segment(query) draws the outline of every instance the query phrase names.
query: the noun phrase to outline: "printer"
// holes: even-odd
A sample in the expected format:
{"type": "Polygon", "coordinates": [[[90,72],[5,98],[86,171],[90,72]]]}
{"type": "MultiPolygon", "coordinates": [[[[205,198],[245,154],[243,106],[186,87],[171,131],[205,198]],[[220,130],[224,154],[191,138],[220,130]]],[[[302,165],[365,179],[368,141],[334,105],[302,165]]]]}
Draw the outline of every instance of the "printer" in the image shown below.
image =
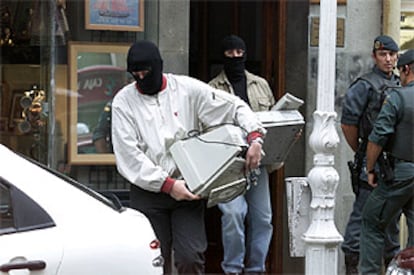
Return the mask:
{"type": "MultiPolygon", "coordinates": [[[[244,170],[245,161],[243,156],[247,149],[246,134],[240,127],[230,124],[223,124],[199,135],[189,137],[176,142],[170,147],[170,152],[190,191],[207,199],[207,207],[212,207],[218,203],[227,202],[244,193],[248,187],[247,175],[244,170]]],[[[263,157],[261,163],[266,165],[281,164],[285,161],[291,148],[295,144],[298,134],[302,129],[305,123],[303,117],[297,109],[301,104],[300,100],[290,95],[284,97],[269,111],[255,112],[267,131],[263,146],[263,157]]]]}
{"type": "Polygon", "coordinates": [[[207,206],[210,207],[215,205],[220,202],[226,202],[242,194],[246,191],[247,183],[244,173],[244,167],[245,161],[242,155],[247,148],[245,136],[239,127],[231,124],[225,124],[203,134],[178,141],[171,146],[170,151],[190,191],[204,198],[208,198],[207,206]]]}

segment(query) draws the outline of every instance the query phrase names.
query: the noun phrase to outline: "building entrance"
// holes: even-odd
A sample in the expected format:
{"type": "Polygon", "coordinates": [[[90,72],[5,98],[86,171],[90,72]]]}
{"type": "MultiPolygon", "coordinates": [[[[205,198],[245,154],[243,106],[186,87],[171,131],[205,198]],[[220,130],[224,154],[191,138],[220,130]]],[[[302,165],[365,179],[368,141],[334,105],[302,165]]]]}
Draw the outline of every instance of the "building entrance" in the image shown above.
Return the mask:
{"type": "MultiPolygon", "coordinates": [[[[269,83],[277,100],[284,94],[284,81],[286,2],[285,0],[275,1],[251,1],[247,0],[217,1],[195,0],[190,2],[190,60],[189,74],[194,77],[207,82],[216,76],[220,71],[222,67],[221,41],[226,35],[235,34],[243,38],[247,46],[247,54],[246,69],[253,73],[264,77],[269,83]]],[[[273,207],[273,217],[274,231],[273,238],[267,261],[267,271],[273,274],[282,272],[283,226],[283,205],[284,183],[283,168],[270,176],[273,207]]],[[[209,243],[208,250],[206,255],[207,259],[206,273],[222,273],[220,265],[222,259],[221,228],[220,211],[216,206],[207,210],[206,216],[207,232],[209,243]]]]}

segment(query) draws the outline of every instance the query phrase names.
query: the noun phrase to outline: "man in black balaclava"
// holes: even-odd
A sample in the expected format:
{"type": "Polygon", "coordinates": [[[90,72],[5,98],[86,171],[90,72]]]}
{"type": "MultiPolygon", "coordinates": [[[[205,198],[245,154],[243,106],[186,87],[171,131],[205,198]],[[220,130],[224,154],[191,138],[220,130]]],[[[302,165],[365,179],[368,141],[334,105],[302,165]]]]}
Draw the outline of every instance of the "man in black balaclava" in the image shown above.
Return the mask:
{"type": "Polygon", "coordinates": [[[236,95],[237,95],[247,103],[249,103],[249,100],[247,96],[246,85],[245,63],[246,59],[246,46],[243,40],[239,37],[234,35],[230,35],[223,39],[222,46],[222,51],[224,54],[224,71],[230,83],[233,88],[236,95]]]}
{"type": "Polygon", "coordinates": [[[149,95],[153,95],[160,91],[162,85],[162,81],[163,61],[159,52],[158,48],[154,46],[151,42],[147,41],[140,41],[133,44],[129,50],[127,58],[127,71],[132,74],[137,83],[139,90],[143,93],[149,95]],[[142,75],[137,74],[141,71],[147,72],[142,75]]]}
{"type": "Polygon", "coordinates": [[[231,123],[239,125],[248,131],[249,148],[246,153],[245,170],[255,170],[260,163],[262,147],[258,140],[263,138],[266,132],[257,117],[245,102],[220,90],[214,89],[202,81],[186,76],[162,72],[162,60],[157,46],[149,41],[140,41],[131,45],[127,58],[127,70],[132,74],[136,81],[125,86],[115,95],[111,105],[111,127],[113,148],[119,173],[130,182],[130,206],[145,214],[149,219],[161,246],[161,252],[164,259],[163,274],[205,274],[205,259],[204,254],[207,247],[207,240],[205,232],[204,214],[206,202],[198,195],[192,193],[188,188],[170,152],[170,147],[174,142],[188,137],[188,133],[195,130],[202,132],[201,126],[213,126],[231,123]],[[177,272],[173,268],[173,263],[177,272]]]}
{"type": "MultiPolygon", "coordinates": [[[[222,239],[224,251],[224,258],[221,264],[224,274],[265,274],[265,262],[272,235],[273,229],[271,222],[272,218],[268,173],[273,169],[269,167],[259,166],[257,176],[257,184],[251,186],[247,192],[227,203],[221,203],[217,206],[222,212],[222,239]]],[[[268,111],[275,102],[272,92],[266,80],[250,73],[245,69],[246,55],[246,45],[242,38],[235,35],[229,35],[222,40],[222,49],[224,65],[223,71],[211,81],[209,85],[236,95],[249,104],[253,111],[268,111]]],[[[255,142],[262,142],[260,138],[255,142]]]]}

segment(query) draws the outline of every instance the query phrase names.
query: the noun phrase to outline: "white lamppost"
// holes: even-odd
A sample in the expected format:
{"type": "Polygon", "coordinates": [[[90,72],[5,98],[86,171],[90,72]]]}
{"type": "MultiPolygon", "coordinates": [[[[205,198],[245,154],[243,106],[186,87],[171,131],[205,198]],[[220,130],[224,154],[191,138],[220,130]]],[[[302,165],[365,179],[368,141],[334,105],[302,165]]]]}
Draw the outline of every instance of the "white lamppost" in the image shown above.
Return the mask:
{"type": "Polygon", "coordinates": [[[334,109],[335,71],[336,27],[337,4],[335,0],[320,0],[320,7],[318,70],[317,95],[317,108],[313,114],[314,124],[309,143],[314,152],[313,162],[314,166],[309,172],[307,180],[311,189],[312,197],[310,206],[311,220],[310,225],[303,237],[306,255],[305,270],[306,274],[333,275],[338,273],[338,246],[343,240],[334,223],[335,192],[339,181],[339,176],[334,167],[334,153],[339,142],[339,137],[336,131],[335,122],[337,115],[334,109]]]}

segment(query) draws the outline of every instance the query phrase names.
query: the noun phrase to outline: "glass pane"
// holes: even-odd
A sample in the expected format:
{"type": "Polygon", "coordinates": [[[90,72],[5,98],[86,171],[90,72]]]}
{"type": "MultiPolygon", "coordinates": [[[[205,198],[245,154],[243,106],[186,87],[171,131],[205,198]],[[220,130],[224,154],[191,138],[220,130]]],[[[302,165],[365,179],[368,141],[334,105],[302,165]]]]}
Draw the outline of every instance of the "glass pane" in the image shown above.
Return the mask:
{"type": "MultiPolygon", "coordinates": [[[[158,41],[158,29],[159,1],[127,1],[134,4],[130,8],[130,17],[138,20],[126,22],[135,25],[139,22],[139,27],[122,28],[114,23],[110,27],[102,26],[91,28],[93,21],[86,27],[87,17],[92,14],[87,12],[85,5],[87,1],[71,0],[0,0],[0,143],[19,153],[24,154],[87,184],[97,189],[118,188],[123,189],[127,186],[117,172],[115,166],[99,163],[92,158],[89,164],[74,165],[69,160],[68,144],[71,140],[68,119],[70,112],[67,107],[71,97],[76,96],[77,90],[71,91],[68,82],[71,65],[68,59],[68,45],[73,42],[105,44],[118,43],[131,44],[135,41],[143,39],[158,41]],[[99,182],[94,181],[96,171],[103,170],[112,176],[99,177],[99,182]]],[[[85,141],[90,144],[95,129],[100,125],[99,121],[105,122],[105,108],[116,90],[113,83],[121,78],[124,83],[127,76],[118,72],[111,74],[101,69],[93,73],[103,73],[96,78],[106,79],[101,83],[111,88],[102,91],[100,100],[92,101],[93,105],[84,113],[80,112],[79,119],[90,128],[85,141]],[[104,114],[100,120],[100,113],[104,114]]],[[[108,66],[125,68],[125,56],[110,54],[82,53],[75,65],[86,79],[92,75],[92,71],[84,72],[93,65],[108,66]]],[[[84,150],[93,150],[100,155],[111,154],[111,144],[106,130],[104,147],[98,149],[89,146],[84,150]]],[[[122,24],[124,17],[115,21],[122,24]]],[[[86,158],[93,154],[86,154],[81,152],[86,158]]],[[[93,0],[89,3],[101,2],[93,0]]]]}
{"type": "Polygon", "coordinates": [[[13,215],[13,211],[10,196],[9,189],[5,186],[1,184],[0,185],[0,233],[2,229],[13,228],[14,226],[13,215]]]}

